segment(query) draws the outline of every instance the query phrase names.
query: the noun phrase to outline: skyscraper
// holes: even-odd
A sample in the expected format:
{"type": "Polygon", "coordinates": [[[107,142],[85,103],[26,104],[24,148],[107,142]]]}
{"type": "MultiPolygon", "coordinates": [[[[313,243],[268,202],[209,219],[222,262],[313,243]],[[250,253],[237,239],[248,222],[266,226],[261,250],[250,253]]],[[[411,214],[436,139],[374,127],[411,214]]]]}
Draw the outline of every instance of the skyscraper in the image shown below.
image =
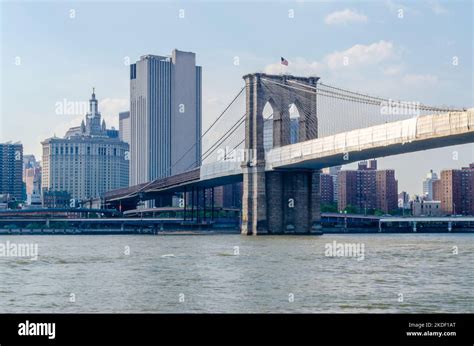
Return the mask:
{"type": "Polygon", "coordinates": [[[36,160],[34,155],[24,155],[23,160],[24,165],[23,170],[23,180],[26,186],[26,205],[37,205],[41,204],[41,168],[40,164],[36,160]]]}
{"type": "Polygon", "coordinates": [[[0,194],[7,194],[19,201],[24,199],[23,167],[23,147],[21,143],[0,143],[0,194]]]}
{"type": "Polygon", "coordinates": [[[106,191],[128,186],[129,170],[128,161],[126,155],[129,149],[127,143],[120,141],[115,130],[106,128],[105,121],[101,120],[101,115],[98,109],[98,102],[94,90],[89,102],[90,110],[86,117],[86,122],[82,121],[81,125],[69,129],[63,138],[53,137],[42,141],[43,148],[42,191],[55,192],[66,192],[70,194],[72,199],[78,200],[99,197],[106,191]]]}
{"type": "Polygon", "coordinates": [[[430,171],[427,175],[425,180],[423,182],[423,197],[427,200],[434,200],[434,192],[433,185],[435,181],[439,180],[437,174],[432,171],[434,170],[430,170],[430,171]]]}
{"type": "Polygon", "coordinates": [[[131,143],[130,158],[131,162],[130,173],[130,184],[134,185],[186,171],[200,165],[201,153],[201,67],[195,64],[195,53],[179,51],[175,49],[170,57],[151,55],[142,56],[140,60],[130,66],[130,103],[131,143]]]}
{"type": "Polygon", "coordinates": [[[130,145],[131,139],[131,128],[130,117],[130,113],[131,112],[128,111],[124,112],[120,112],[119,115],[119,136],[120,140],[130,145]]]}

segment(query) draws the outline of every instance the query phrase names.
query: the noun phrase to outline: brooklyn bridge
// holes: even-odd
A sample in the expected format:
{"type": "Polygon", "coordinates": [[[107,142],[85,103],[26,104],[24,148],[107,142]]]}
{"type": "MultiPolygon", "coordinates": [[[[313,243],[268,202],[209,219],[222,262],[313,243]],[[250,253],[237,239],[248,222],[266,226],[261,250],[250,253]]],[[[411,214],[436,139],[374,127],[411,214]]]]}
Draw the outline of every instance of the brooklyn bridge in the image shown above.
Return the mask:
{"type": "Polygon", "coordinates": [[[183,209],[198,207],[203,195],[206,208],[205,191],[212,191],[215,187],[237,182],[243,182],[241,221],[241,233],[249,235],[273,233],[304,233],[319,232],[321,217],[319,183],[322,168],[348,164],[352,162],[474,142],[474,109],[459,109],[424,105],[417,102],[399,101],[348,90],[322,83],[318,77],[299,77],[288,75],[273,75],[255,73],[244,76],[245,85],[201,136],[201,142],[193,145],[207,144],[200,161],[189,167],[187,171],[138,185],[107,192],[104,197],[106,205],[123,210],[136,209],[140,203],[153,200],[156,206],[160,206],[160,201],[171,194],[181,193],[184,198],[183,209]]]}

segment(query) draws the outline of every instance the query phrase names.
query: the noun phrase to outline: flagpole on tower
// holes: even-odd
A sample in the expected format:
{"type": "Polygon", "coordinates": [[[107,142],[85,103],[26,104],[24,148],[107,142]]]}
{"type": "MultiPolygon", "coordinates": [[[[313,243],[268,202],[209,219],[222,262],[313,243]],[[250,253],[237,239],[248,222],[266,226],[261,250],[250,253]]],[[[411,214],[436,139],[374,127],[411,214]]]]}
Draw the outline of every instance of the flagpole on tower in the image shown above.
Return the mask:
{"type": "Polygon", "coordinates": [[[283,66],[288,66],[288,60],[287,60],[283,57],[281,57],[281,74],[279,75],[283,75],[283,66]]]}

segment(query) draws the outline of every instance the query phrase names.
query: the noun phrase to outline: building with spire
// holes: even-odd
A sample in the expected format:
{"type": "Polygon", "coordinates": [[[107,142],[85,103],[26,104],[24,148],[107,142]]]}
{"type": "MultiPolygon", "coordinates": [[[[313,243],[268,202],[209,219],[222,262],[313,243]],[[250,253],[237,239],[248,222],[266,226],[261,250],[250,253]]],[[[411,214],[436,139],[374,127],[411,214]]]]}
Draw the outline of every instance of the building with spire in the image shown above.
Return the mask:
{"type": "Polygon", "coordinates": [[[101,117],[98,107],[98,102],[94,88],[89,103],[89,111],[80,125],[69,129],[63,138],[53,137],[42,141],[43,151],[42,184],[42,191],[68,192],[73,200],[71,204],[72,206],[79,202],[87,199],[99,197],[106,191],[128,186],[129,177],[128,144],[119,139],[118,131],[114,129],[107,129],[105,121],[101,117]]]}

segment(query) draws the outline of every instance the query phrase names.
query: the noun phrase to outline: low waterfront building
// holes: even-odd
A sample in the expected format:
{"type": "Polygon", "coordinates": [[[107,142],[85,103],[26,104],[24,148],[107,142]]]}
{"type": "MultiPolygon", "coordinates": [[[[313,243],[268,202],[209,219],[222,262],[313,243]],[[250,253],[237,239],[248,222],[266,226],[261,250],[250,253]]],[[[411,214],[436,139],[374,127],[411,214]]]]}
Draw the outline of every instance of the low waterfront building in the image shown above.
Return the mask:
{"type": "Polygon", "coordinates": [[[52,191],[45,189],[42,193],[42,204],[43,208],[66,208],[70,207],[71,203],[71,196],[69,192],[65,191],[56,191],[52,190],[52,191]]]}
{"type": "Polygon", "coordinates": [[[436,201],[428,200],[419,199],[411,201],[412,207],[412,215],[415,216],[442,216],[443,212],[441,208],[441,201],[436,201]]]}

